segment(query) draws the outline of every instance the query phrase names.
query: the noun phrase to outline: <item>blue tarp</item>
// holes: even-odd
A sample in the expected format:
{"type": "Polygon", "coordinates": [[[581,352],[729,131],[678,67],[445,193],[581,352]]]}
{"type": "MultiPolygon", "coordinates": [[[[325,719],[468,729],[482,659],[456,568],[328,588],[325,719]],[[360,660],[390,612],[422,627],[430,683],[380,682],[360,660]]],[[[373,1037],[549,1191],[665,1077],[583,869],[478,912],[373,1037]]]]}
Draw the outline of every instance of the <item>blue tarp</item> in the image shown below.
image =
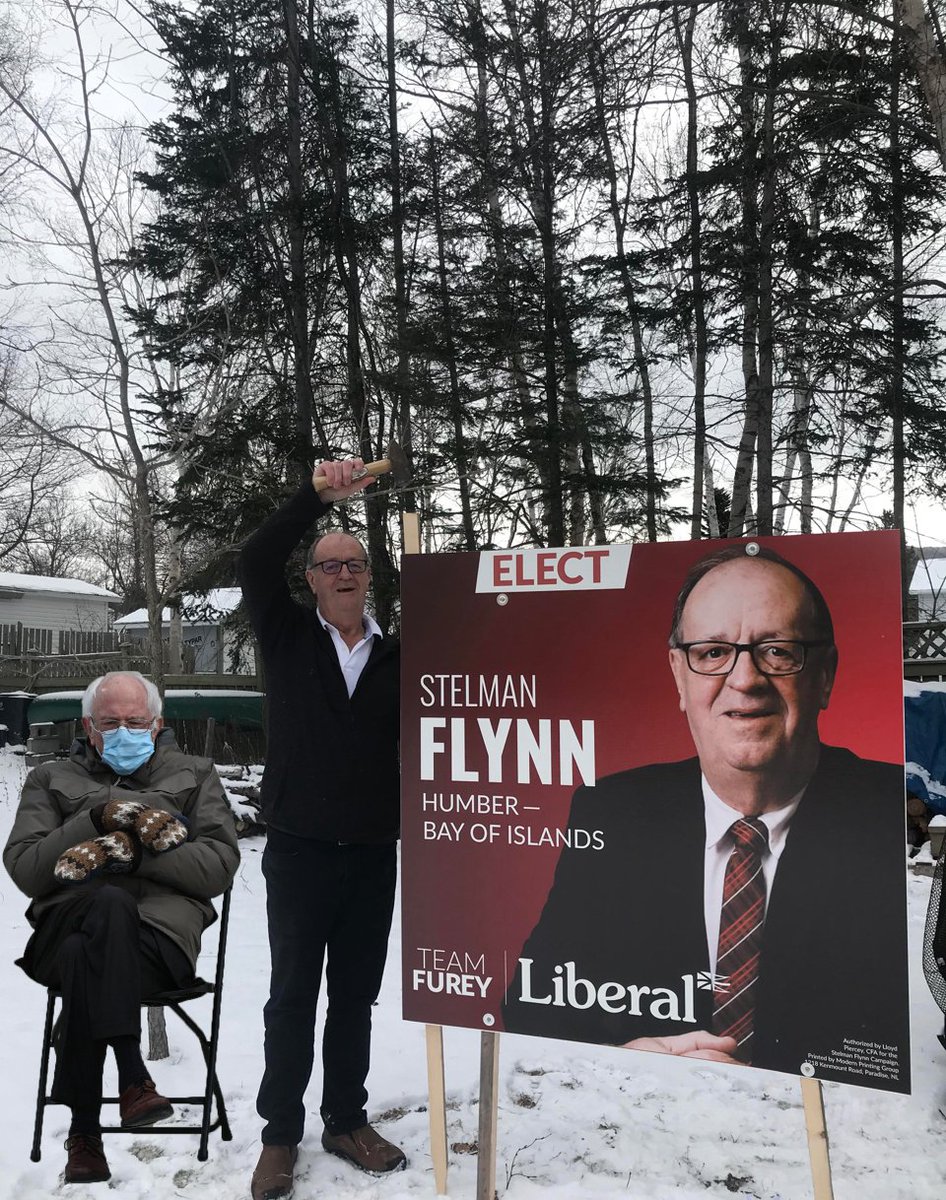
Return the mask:
{"type": "Polygon", "coordinates": [[[919,694],[905,696],[906,781],[908,790],[923,799],[934,812],[946,814],[946,691],[924,691],[919,694]]]}

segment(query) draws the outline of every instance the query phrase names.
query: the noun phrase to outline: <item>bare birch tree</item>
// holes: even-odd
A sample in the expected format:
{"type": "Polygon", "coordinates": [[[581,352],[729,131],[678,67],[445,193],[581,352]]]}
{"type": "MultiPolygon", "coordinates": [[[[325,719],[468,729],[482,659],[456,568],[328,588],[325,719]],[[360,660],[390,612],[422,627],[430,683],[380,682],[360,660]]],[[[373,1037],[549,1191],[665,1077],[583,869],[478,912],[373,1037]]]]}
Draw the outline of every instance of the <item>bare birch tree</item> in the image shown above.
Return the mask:
{"type": "Polygon", "coordinates": [[[946,45],[940,20],[938,0],[895,0],[902,25],[904,41],[912,60],[937,133],[941,161],[946,168],[946,45]]]}
{"type": "Polygon", "coordinates": [[[138,398],[149,372],[124,312],[141,284],[121,261],[131,249],[142,200],[133,178],[141,156],[140,140],[129,127],[108,119],[98,108],[109,74],[109,53],[95,49],[94,24],[100,11],[85,0],[59,0],[45,10],[55,36],[68,38],[72,51],[52,68],[53,79],[43,95],[44,72],[34,53],[29,69],[0,67],[0,95],[10,120],[0,145],[0,165],[21,171],[32,187],[16,208],[19,238],[32,249],[26,265],[35,292],[42,285],[46,295],[35,324],[53,330],[50,337],[37,332],[21,348],[35,364],[44,404],[6,397],[5,410],[56,446],[76,456],[86,466],[126,484],[141,549],[149,621],[151,670],[158,687],[163,686],[162,601],[156,550],[156,473],[167,457],[148,448],[147,413],[138,398]]]}

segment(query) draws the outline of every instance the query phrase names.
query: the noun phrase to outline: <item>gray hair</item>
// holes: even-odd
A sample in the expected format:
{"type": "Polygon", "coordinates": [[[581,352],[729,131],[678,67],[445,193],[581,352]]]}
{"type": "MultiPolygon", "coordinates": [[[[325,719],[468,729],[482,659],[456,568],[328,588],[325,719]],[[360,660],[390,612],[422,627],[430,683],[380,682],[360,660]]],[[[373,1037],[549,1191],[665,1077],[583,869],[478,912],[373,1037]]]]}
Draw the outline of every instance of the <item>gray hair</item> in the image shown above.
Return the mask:
{"type": "Polygon", "coordinates": [[[144,688],[149,715],[156,718],[162,714],[162,703],[159,691],[153,682],[137,671],[113,671],[97,678],[86,688],[82,698],[82,716],[91,718],[97,693],[102,685],[119,678],[128,678],[138,683],[144,688]]]}

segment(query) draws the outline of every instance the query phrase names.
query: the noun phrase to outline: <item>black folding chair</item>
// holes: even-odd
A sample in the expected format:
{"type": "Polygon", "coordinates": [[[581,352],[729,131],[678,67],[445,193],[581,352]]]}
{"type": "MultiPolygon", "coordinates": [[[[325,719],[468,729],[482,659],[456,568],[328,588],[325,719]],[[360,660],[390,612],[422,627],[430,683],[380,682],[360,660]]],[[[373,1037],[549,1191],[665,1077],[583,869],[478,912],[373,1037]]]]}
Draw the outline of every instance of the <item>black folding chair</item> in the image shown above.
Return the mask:
{"type": "MultiPolygon", "coordinates": [[[[158,994],[142,999],[142,1007],[160,1007],[171,1010],[198,1039],[206,1066],[206,1081],[203,1096],[167,1096],[168,1100],[177,1105],[201,1106],[201,1124],[163,1124],[145,1127],[103,1126],[103,1133],[171,1135],[200,1134],[198,1160],[205,1161],[208,1157],[209,1134],[219,1129],[222,1140],[233,1139],[216,1070],[225,959],[231,895],[229,887],[223,896],[219,924],[217,962],[213,983],[198,978],[192,987],[158,994]],[[208,994],[214,997],[209,1035],[205,1032],[181,1005],[208,994]],[[216,1118],[212,1111],[216,1101],[216,1118]]],[[[56,1103],[48,1094],[50,1052],[54,1045],[56,1026],[56,1002],[61,998],[59,992],[50,988],[47,992],[47,1000],[31,1161],[40,1162],[42,1130],[46,1106],[56,1103]]],[[[118,1104],[118,1097],[103,1098],[103,1104],[118,1104]]]]}

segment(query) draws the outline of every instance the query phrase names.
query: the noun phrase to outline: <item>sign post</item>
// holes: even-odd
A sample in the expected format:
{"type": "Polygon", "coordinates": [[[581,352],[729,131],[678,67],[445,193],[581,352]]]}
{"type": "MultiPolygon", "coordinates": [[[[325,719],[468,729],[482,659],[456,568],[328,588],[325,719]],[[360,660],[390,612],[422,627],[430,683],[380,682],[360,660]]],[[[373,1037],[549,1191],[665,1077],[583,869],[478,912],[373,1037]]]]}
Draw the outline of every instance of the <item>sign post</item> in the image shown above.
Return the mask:
{"type": "MultiPolygon", "coordinates": [[[[428,1107],[431,1155],[437,1196],[447,1196],[448,1153],[447,1146],[443,1029],[441,1025],[427,1024],[425,1030],[429,1102],[428,1107]]],[[[402,541],[404,554],[421,554],[418,512],[403,512],[402,517],[402,541]]]]}
{"type": "Polygon", "coordinates": [[[428,1104],[431,1155],[437,1196],[448,1195],[447,1184],[448,1161],[447,1146],[444,1061],[443,1048],[443,1028],[437,1025],[427,1025],[425,1029],[427,1062],[428,1090],[429,1097],[428,1104]]]}
{"type": "Polygon", "coordinates": [[[479,1105],[477,1183],[476,1200],[494,1200],[496,1193],[496,1154],[498,1106],[499,1050],[500,1037],[498,1033],[484,1030],[481,1035],[479,1105]]]}
{"type": "Polygon", "coordinates": [[[814,1193],[814,1200],[833,1200],[834,1196],[830,1168],[829,1147],[823,1098],[823,1088],[820,1080],[802,1077],[800,1081],[805,1117],[814,1193]]]}

